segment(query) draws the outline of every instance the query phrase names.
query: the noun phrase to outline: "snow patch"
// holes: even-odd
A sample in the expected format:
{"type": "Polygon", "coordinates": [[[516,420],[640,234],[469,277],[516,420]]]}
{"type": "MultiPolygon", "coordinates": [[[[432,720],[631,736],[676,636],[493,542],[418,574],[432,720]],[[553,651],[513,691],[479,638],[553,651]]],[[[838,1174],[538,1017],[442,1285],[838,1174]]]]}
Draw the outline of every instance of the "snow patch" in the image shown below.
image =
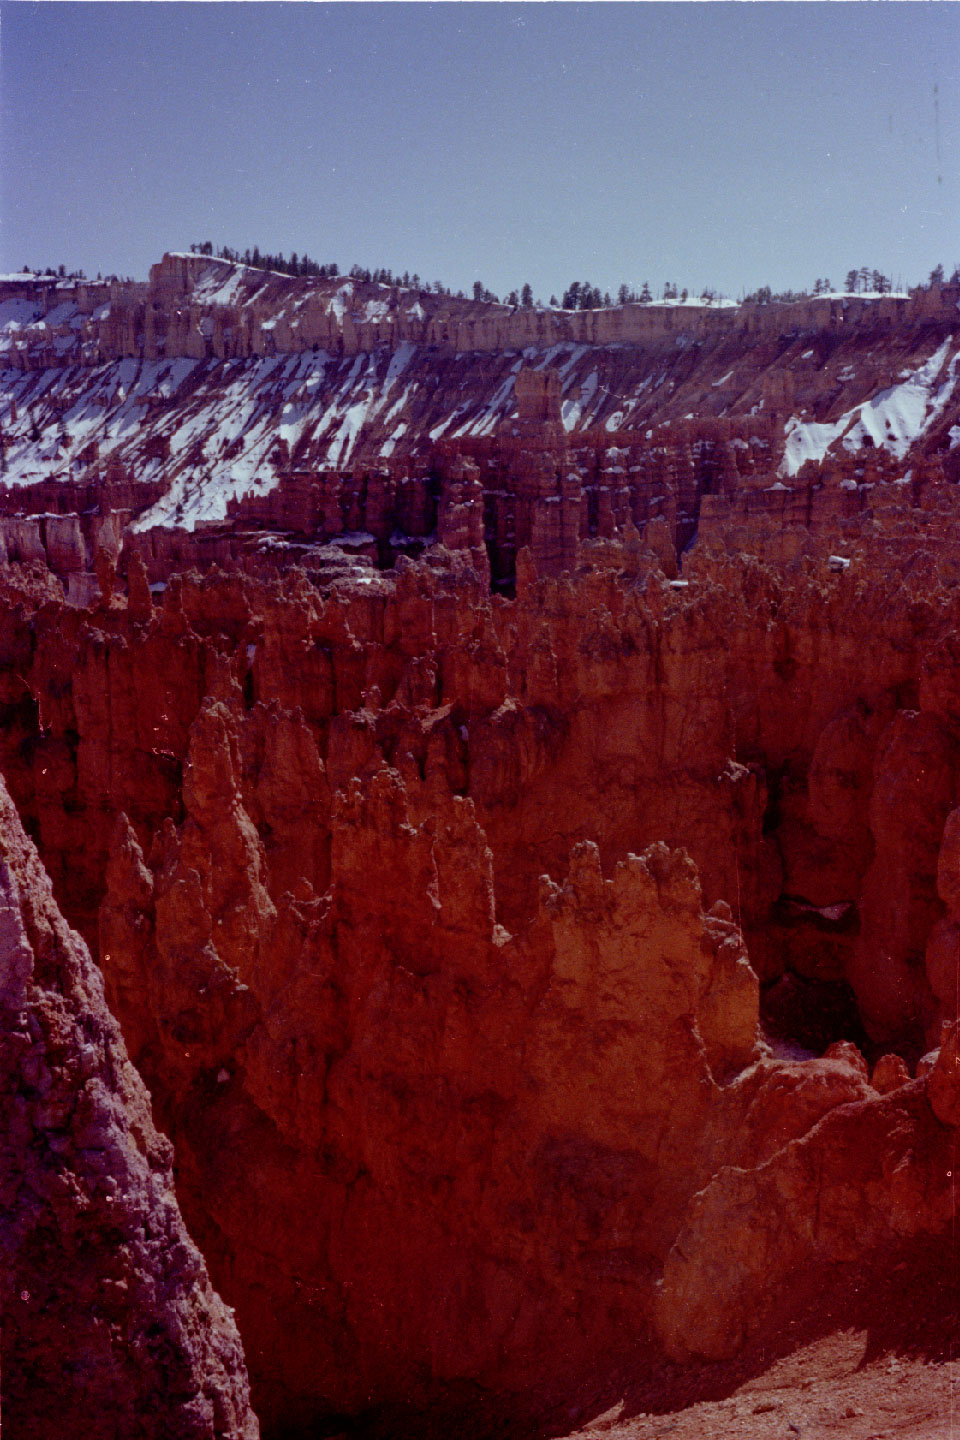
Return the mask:
{"type": "Polygon", "coordinates": [[[200,277],[193,289],[193,299],[201,304],[223,306],[235,304],[242,292],[244,277],[246,272],[244,267],[230,265],[227,270],[222,264],[208,267],[200,277]]]}
{"type": "Polygon", "coordinates": [[[353,285],[348,282],[339,287],[330,299],[326,308],[328,314],[332,314],[337,320],[342,322],[353,294],[353,285]]]}
{"type": "Polygon", "coordinates": [[[22,326],[34,324],[41,316],[42,308],[39,302],[33,299],[22,297],[18,297],[0,301],[0,328],[7,328],[18,329],[22,326]]]}
{"type": "Polygon", "coordinates": [[[954,389],[960,350],[952,357],[945,380],[934,394],[934,385],[944,366],[950,342],[945,340],[923,365],[910,372],[907,379],[852,408],[832,423],[802,422],[797,416],[786,422],[787,440],[779,474],[793,477],[808,459],[820,464],[829,450],[841,437],[844,449],[851,453],[858,451],[868,436],[877,448],[884,448],[899,460],[942,412],[954,389]]]}

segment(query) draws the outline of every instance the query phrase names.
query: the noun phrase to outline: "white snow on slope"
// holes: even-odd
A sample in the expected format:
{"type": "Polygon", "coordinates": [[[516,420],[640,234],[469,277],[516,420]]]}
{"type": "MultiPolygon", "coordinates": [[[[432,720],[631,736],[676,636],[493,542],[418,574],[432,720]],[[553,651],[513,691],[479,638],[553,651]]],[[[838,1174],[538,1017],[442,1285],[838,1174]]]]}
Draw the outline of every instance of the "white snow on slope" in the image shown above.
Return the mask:
{"type": "Polygon", "coordinates": [[[832,423],[804,422],[793,416],[786,424],[787,440],[779,474],[793,477],[808,459],[820,464],[829,450],[841,437],[844,448],[850,453],[860,450],[867,435],[878,448],[884,448],[899,459],[928,428],[942,411],[954,390],[960,350],[953,356],[943,383],[935,390],[935,384],[944,367],[950,342],[946,340],[923,365],[910,373],[907,379],[852,408],[832,423]]]}
{"type": "Polygon", "coordinates": [[[193,302],[205,305],[218,305],[223,306],[236,303],[242,289],[244,277],[251,273],[245,266],[231,266],[229,272],[224,274],[222,261],[219,265],[209,267],[202,275],[194,287],[192,294],[193,302]]]}
{"type": "Polygon", "coordinates": [[[805,298],[812,300],[848,301],[857,300],[875,301],[880,300],[907,300],[911,298],[909,292],[903,291],[864,291],[858,292],[833,291],[824,292],[819,296],[810,296],[805,298]]]}
{"type": "Polygon", "coordinates": [[[43,318],[41,323],[52,328],[68,324],[78,316],[78,307],[73,301],[62,301],[48,312],[43,318]]]}
{"type": "Polygon", "coordinates": [[[42,307],[38,300],[21,297],[0,301],[0,331],[15,331],[26,325],[32,325],[41,317],[42,307]]]}
{"type": "Polygon", "coordinates": [[[561,418],[564,429],[569,432],[573,430],[579,421],[588,409],[597,392],[599,384],[598,372],[594,369],[582,386],[579,399],[564,400],[561,407],[561,418]]]}
{"type": "Polygon", "coordinates": [[[338,322],[342,322],[353,294],[353,286],[349,281],[337,288],[326,307],[328,314],[332,314],[338,322]]]}
{"type": "MultiPolygon", "coordinates": [[[[451,435],[474,435],[479,436],[492,434],[497,425],[505,421],[514,405],[515,379],[523,364],[522,358],[518,358],[511,367],[510,372],[500,384],[483,410],[467,422],[457,427],[451,435]]],[[[439,427],[436,434],[439,434],[444,427],[439,427]]],[[[468,408],[460,405],[459,410],[468,408]]]]}

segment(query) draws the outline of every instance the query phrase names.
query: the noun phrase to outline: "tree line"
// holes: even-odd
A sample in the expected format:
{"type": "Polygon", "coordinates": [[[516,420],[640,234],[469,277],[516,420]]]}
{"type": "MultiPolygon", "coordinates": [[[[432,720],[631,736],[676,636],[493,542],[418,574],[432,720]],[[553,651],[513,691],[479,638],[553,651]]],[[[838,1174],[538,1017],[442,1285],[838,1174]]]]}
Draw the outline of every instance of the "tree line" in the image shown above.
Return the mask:
{"type": "MultiPolygon", "coordinates": [[[[306,255],[261,252],[258,245],[241,253],[227,245],[215,251],[211,241],[190,245],[191,252],[293,277],[336,278],[341,273],[336,262],[318,263],[306,255]]],[[[625,283],[620,285],[615,298],[586,280],[573,280],[559,298],[552,293],[548,308],[568,310],[593,310],[631,304],[653,304],[656,298],[647,280],[638,291],[625,283]]],[[[462,300],[467,298],[463,290],[453,291],[440,281],[425,281],[415,272],[394,273],[388,268],[372,269],[354,264],[347,273],[349,279],[423,291],[462,300]]],[[[811,290],[774,290],[766,285],[742,296],[744,303],[790,303],[836,292],[829,278],[816,278],[811,290]]],[[[894,288],[892,278],[875,268],[864,266],[846,273],[844,293],[890,293],[894,288]]],[[[542,302],[535,299],[529,282],[501,298],[478,279],[472,286],[473,301],[501,304],[516,308],[542,308],[542,302]]],[[[673,281],[665,281],[659,291],[660,299],[687,302],[692,292],[673,281]]],[[[924,288],[945,283],[944,266],[938,264],[931,272],[924,288]]],[[[705,286],[696,297],[705,304],[719,299],[719,292],[705,286]]],[[[960,284],[960,264],[950,277],[950,284],[960,284]]]]}
{"type": "Polygon", "coordinates": [[[242,253],[228,246],[223,246],[215,251],[211,241],[191,244],[190,251],[195,254],[242,264],[249,267],[267,271],[275,271],[296,278],[301,277],[328,278],[337,276],[340,272],[336,263],[319,264],[306,255],[300,256],[294,251],[288,259],[282,253],[272,254],[260,251],[259,246],[248,248],[242,253]]]}
{"type": "MultiPolygon", "coordinates": [[[[307,255],[261,252],[257,245],[242,252],[225,245],[215,251],[211,241],[190,245],[190,252],[297,278],[337,278],[341,274],[336,262],[318,263],[307,255]]],[[[631,304],[651,304],[656,302],[648,281],[638,291],[624,283],[619,286],[615,300],[587,280],[573,280],[560,297],[550,295],[549,308],[567,310],[593,310],[631,304]]],[[[394,273],[388,268],[372,269],[354,264],[347,273],[350,279],[424,291],[462,300],[468,298],[463,290],[453,291],[440,281],[426,282],[415,272],[394,273]]],[[[742,296],[743,303],[789,303],[836,292],[829,278],[816,278],[811,290],[774,291],[767,285],[742,296]]],[[[894,289],[893,278],[874,268],[863,266],[847,271],[843,289],[846,294],[888,294],[894,289]]],[[[542,308],[542,302],[535,299],[529,282],[501,298],[477,279],[472,286],[472,298],[477,302],[502,303],[513,308],[542,308]]],[[[83,269],[69,270],[62,264],[41,270],[24,265],[22,273],[57,279],[80,281],[87,279],[83,269]]],[[[944,265],[937,264],[917,289],[960,284],[960,264],[955,266],[947,282],[944,265]]],[[[658,293],[661,299],[686,301],[692,292],[666,280],[658,293]]],[[[699,300],[708,304],[718,298],[718,291],[705,287],[699,294],[699,300]]],[[[898,279],[896,290],[904,288],[898,279]]],[[[106,280],[117,280],[114,274],[106,280]]]]}
{"type": "Polygon", "coordinates": [[[35,269],[24,264],[21,271],[26,274],[32,274],[44,278],[48,277],[57,279],[80,280],[87,279],[82,269],[68,271],[63,263],[56,267],[48,266],[45,270],[35,269]]]}

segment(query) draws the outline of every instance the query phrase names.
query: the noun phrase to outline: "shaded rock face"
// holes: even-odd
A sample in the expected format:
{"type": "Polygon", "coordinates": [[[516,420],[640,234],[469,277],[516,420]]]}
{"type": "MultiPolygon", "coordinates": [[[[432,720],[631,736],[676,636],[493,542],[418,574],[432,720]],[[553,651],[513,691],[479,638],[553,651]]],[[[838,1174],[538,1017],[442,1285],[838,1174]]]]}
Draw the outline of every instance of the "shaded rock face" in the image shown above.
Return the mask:
{"type": "Polygon", "coordinates": [[[67,927],[56,907],[46,875],[0,781],[0,1150],[0,1306],[2,1310],[4,1433],[34,1440],[68,1435],[170,1437],[196,1440],[254,1440],[260,1431],[250,1406],[244,1356],[233,1316],[212,1289],[202,1257],[188,1235],[172,1192],[172,1146],[153,1127],[148,1096],[104,1001],[102,979],[81,939],[67,927]]]}
{"type": "MultiPolygon", "coordinates": [[[[935,1071],[944,1091],[919,1079],[881,1099],[854,1096],[828,1113],[811,1130],[777,1149],[767,1162],[754,1168],[722,1168],[691,1204],[666,1262],[657,1301],[657,1329],[672,1357],[682,1361],[698,1355],[713,1360],[731,1357],[746,1343],[775,1330],[774,1320],[790,1287],[815,1269],[825,1274],[869,1261],[883,1269],[902,1246],[922,1236],[946,1235],[957,1211],[950,1178],[956,1152],[957,1080],[944,1064],[935,1071]]],[[[956,1067],[955,1053],[949,1054],[950,1070],[956,1067]]]]}
{"type": "Polygon", "coordinates": [[[688,1135],[701,1135],[721,1080],[756,1053],[758,989],[734,925],[702,917],[697,875],[687,857],[661,846],[629,858],[605,881],[595,844],[576,846],[562,887],[545,880],[536,916],[523,935],[510,936],[495,923],[492,859],[469,799],[426,793],[423,783],[383,767],[337,794],[330,816],[330,885],[321,899],[305,876],[274,905],[264,887],[268,858],[245,809],[239,757],[246,741],[227,703],[202,708],[189,745],[184,825],[165,830],[147,865],[129,826],[121,822],[101,919],[102,949],[129,965],[119,1009],[143,1031],[139,1051],[169,1114],[184,1194],[193,1193],[206,1253],[237,1278],[233,1292],[269,1419],[288,1425],[310,1416],[309,1404],[351,1410],[400,1398],[426,1404],[442,1387],[467,1378],[503,1392],[557,1378],[544,1347],[560,1344],[567,1364],[587,1365],[611,1330],[611,1304],[641,1328],[648,1305],[648,1276],[670,1234],[673,1205],[703,1178],[703,1157],[688,1135]],[[255,1254],[245,1242],[258,1214],[255,1254]]]}

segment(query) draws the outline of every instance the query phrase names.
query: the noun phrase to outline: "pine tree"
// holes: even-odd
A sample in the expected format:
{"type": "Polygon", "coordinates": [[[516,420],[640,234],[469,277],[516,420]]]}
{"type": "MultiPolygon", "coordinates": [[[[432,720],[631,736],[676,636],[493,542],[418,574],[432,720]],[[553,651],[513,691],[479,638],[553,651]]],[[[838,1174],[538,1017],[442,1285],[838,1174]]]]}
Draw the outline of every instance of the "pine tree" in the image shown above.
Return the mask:
{"type": "Polygon", "coordinates": [[[648,282],[645,280],[640,296],[640,303],[649,303],[652,301],[652,297],[648,282]]]}
{"type": "Polygon", "coordinates": [[[858,273],[856,269],[851,269],[847,274],[845,282],[845,289],[847,293],[856,293],[858,282],[858,273]]]}
{"type": "Polygon", "coordinates": [[[534,303],[532,289],[529,283],[525,283],[522,287],[520,298],[520,303],[523,308],[532,308],[534,303]]]}

